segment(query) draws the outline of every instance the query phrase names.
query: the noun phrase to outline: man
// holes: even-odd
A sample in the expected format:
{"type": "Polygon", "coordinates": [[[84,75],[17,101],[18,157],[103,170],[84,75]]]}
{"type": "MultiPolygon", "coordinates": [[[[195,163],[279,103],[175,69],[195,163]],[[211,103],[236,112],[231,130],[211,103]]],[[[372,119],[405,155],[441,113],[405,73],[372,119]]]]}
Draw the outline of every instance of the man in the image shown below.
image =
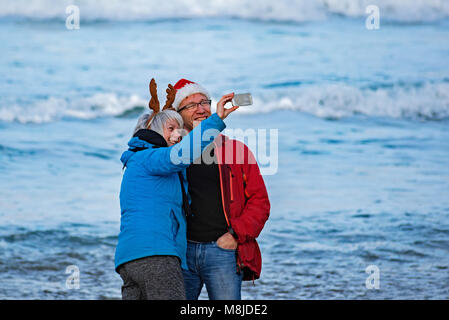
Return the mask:
{"type": "MultiPolygon", "coordinates": [[[[187,236],[188,240],[187,255],[188,270],[183,270],[187,299],[197,300],[203,286],[205,284],[210,299],[231,300],[241,300],[241,288],[242,280],[254,280],[259,278],[261,270],[261,254],[256,239],[269,216],[270,205],[265,185],[255,158],[245,144],[221,135],[204,152],[200,163],[195,162],[187,170],[188,189],[191,200],[191,214],[187,219],[187,236]],[[204,161],[208,157],[215,161],[204,161]]],[[[173,106],[183,118],[184,128],[189,132],[203,120],[211,116],[211,102],[209,93],[200,85],[184,78],[175,83],[176,94],[173,106]]],[[[232,100],[234,93],[222,96],[226,103],[232,100]]]]}

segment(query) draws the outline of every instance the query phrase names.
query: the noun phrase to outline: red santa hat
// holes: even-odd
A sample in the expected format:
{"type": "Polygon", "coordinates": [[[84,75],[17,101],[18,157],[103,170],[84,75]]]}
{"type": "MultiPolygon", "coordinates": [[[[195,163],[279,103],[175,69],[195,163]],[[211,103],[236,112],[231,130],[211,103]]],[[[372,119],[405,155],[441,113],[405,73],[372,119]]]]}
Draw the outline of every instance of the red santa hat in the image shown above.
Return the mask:
{"type": "Polygon", "coordinates": [[[206,89],[200,85],[194,82],[190,81],[186,79],[181,79],[175,84],[174,89],[176,89],[176,94],[175,99],[172,105],[178,112],[180,102],[181,104],[182,100],[191,95],[196,93],[200,93],[204,95],[210,100],[210,96],[206,89]]]}

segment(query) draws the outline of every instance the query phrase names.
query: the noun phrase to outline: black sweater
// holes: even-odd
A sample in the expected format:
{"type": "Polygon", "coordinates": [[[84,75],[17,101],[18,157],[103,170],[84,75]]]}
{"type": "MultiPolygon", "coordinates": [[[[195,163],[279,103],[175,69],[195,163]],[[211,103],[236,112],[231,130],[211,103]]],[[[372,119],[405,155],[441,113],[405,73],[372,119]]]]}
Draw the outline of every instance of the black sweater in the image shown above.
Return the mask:
{"type": "Polygon", "coordinates": [[[188,217],[187,226],[187,239],[199,242],[207,242],[216,241],[222,235],[227,232],[227,225],[223,210],[220,184],[219,171],[214,152],[213,143],[205,149],[204,153],[209,152],[214,158],[213,164],[205,164],[202,159],[201,164],[192,164],[187,169],[188,190],[191,198],[191,206],[192,216],[188,217]]]}

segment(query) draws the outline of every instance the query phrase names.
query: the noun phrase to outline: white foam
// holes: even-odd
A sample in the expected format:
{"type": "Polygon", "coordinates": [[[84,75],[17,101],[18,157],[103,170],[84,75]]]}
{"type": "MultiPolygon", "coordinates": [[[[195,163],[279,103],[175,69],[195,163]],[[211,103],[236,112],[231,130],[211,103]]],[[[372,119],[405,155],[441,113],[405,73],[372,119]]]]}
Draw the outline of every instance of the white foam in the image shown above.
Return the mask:
{"type": "Polygon", "coordinates": [[[145,106],[148,102],[140,98],[136,95],[132,95],[127,97],[120,97],[112,93],[105,94],[101,93],[90,97],[77,99],[69,101],[52,97],[46,100],[39,101],[34,104],[22,106],[18,105],[6,106],[0,107],[0,120],[12,122],[15,121],[22,123],[42,123],[56,121],[66,117],[87,120],[101,117],[118,116],[129,110],[133,109],[137,106],[145,106]]]}
{"type": "MultiPolygon", "coordinates": [[[[376,116],[409,119],[436,120],[449,119],[449,83],[428,83],[424,85],[407,87],[396,86],[374,90],[368,89],[362,89],[347,85],[328,85],[303,87],[285,97],[279,98],[263,98],[258,94],[253,95],[255,105],[240,108],[238,112],[243,114],[264,113],[274,112],[278,110],[292,110],[309,113],[318,117],[336,119],[361,114],[368,116],[376,116]]],[[[139,106],[146,108],[148,101],[136,95],[126,96],[118,96],[112,92],[68,101],[61,99],[51,98],[27,105],[0,106],[0,120],[10,122],[15,121],[23,123],[40,123],[56,121],[66,117],[86,120],[104,117],[119,116],[139,106]]],[[[214,99],[213,104],[214,106],[219,99],[214,99]]]]}
{"type": "Polygon", "coordinates": [[[356,88],[348,85],[332,85],[304,87],[298,90],[296,95],[283,98],[276,101],[262,101],[256,97],[253,108],[241,108],[241,113],[271,112],[282,109],[299,111],[309,113],[318,117],[339,119],[357,114],[363,114],[369,116],[376,116],[409,119],[436,120],[449,119],[449,83],[428,84],[422,86],[400,87],[385,88],[374,90],[356,88]]]}
{"type": "Polygon", "coordinates": [[[172,1],[138,0],[121,1],[117,0],[60,0],[56,2],[52,0],[14,0],[0,0],[0,17],[15,16],[37,19],[66,19],[65,8],[69,5],[77,5],[80,9],[81,21],[104,19],[109,20],[147,20],[171,18],[225,16],[265,20],[294,21],[298,22],[324,19],[332,14],[337,14],[352,17],[360,17],[365,15],[366,6],[374,4],[380,8],[380,15],[381,19],[410,22],[433,21],[449,17],[449,1],[445,0],[317,0],[257,0],[176,0],[172,1]]]}

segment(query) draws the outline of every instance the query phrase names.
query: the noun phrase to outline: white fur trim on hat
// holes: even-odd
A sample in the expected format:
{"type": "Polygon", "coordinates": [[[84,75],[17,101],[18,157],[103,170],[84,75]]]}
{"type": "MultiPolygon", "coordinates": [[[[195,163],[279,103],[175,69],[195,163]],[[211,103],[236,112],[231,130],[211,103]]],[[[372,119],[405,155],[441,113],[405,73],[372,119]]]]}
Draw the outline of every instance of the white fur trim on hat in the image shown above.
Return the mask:
{"type": "Polygon", "coordinates": [[[196,83],[188,83],[181,88],[177,90],[174,102],[173,103],[173,107],[178,111],[180,103],[187,97],[191,95],[196,93],[200,93],[204,95],[210,100],[210,96],[206,89],[200,85],[196,83]]]}

